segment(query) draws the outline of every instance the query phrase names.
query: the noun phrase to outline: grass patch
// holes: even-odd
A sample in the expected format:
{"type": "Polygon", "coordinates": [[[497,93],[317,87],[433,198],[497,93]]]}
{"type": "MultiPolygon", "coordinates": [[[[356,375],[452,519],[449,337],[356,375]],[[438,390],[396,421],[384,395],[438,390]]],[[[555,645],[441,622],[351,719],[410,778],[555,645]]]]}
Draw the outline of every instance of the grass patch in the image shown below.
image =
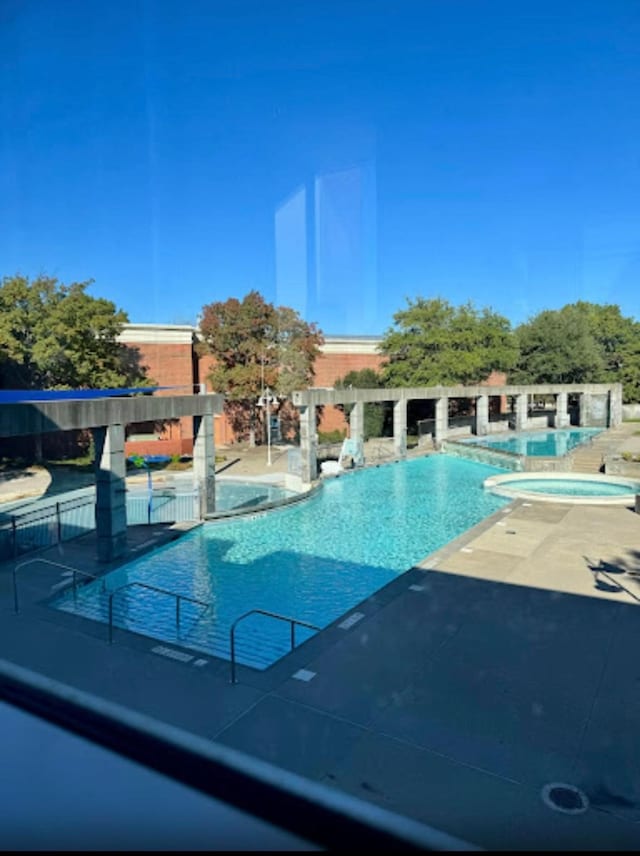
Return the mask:
{"type": "Polygon", "coordinates": [[[341,443],[346,437],[346,431],[337,429],[330,431],[322,431],[318,432],[318,444],[328,444],[341,443]]]}
{"type": "Polygon", "coordinates": [[[82,472],[93,470],[94,465],[93,458],[88,455],[81,457],[57,460],[46,460],[44,466],[48,469],[54,468],[59,469],[65,469],[82,472]]]}

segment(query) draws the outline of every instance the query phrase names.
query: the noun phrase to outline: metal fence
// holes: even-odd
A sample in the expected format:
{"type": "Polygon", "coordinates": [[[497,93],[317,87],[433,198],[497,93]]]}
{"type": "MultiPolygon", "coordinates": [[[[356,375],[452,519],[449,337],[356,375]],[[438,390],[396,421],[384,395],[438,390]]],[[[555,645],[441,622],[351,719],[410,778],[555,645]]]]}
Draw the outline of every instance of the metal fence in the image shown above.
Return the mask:
{"type": "MultiPolygon", "coordinates": [[[[52,546],[85,534],[95,529],[95,495],[91,493],[54,502],[29,510],[11,514],[6,522],[0,525],[0,560],[14,558],[32,551],[52,546]]],[[[150,493],[128,493],[127,498],[127,521],[129,525],[178,522],[198,519],[198,492],[194,491],[178,493],[174,490],[163,489],[150,493]]]]}

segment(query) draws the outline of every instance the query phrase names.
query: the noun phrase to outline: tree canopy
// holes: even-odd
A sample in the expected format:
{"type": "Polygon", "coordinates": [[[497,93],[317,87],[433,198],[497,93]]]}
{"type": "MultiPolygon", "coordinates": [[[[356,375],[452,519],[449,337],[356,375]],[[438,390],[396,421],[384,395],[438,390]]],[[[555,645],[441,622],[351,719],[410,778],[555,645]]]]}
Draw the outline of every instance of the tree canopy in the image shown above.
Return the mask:
{"type": "Polygon", "coordinates": [[[394,326],[385,333],[380,349],[388,358],[382,372],[386,386],[424,386],[480,383],[494,370],[508,371],[515,363],[517,356],[517,344],[508,319],[488,308],[478,309],[470,302],[458,307],[441,298],[425,299],[420,297],[413,301],[409,299],[407,308],[399,311],[393,316],[394,326]]]}
{"type": "Polygon", "coordinates": [[[90,296],[87,291],[92,281],[62,284],[55,278],[42,275],[32,280],[20,275],[3,278],[0,288],[0,385],[5,388],[117,388],[149,382],[139,361],[137,351],[118,342],[117,338],[128,318],[125,313],[108,300],[90,296]]]}
{"type": "Polygon", "coordinates": [[[556,310],[544,310],[517,328],[516,335],[519,343],[520,355],[512,376],[516,383],[622,382],[624,401],[637,401],[640,397],[640,324],[622,315],[617,305],[579,301],[556,310]]]}
{"type": "Polygon", "coordinates": [[[307,387],[311,384],[314,374],[314,363],[324,338],[316,325],[303,320],[296,311],[288,307],[277,307],[267,301],[253,289],[241,300],[234,298],[209,304],[203,307],[200,328],[205,351],[213,356],[215,362],[208,377],[214,389],[226,395],[225,407],[235,430],[241,434],[252,433],[258,420],[258,399],[266,386],[280,397],[289,396],[294,389],[307,387]]]}

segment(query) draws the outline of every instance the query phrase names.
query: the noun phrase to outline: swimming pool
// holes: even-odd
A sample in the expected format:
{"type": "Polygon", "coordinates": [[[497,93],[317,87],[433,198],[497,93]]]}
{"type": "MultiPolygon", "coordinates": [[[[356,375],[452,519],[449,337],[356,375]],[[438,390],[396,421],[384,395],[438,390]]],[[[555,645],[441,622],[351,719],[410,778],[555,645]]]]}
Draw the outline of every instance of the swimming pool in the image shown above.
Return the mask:
{"type": "Polygon", "coordinates": [[[575,428],[571,429],[560,429],[538,432],[519,432],[514,436],[495,438],[488,437],[476,438],[463,441],[466,443],[527,456],[543,456],[556,457],[564,455],[579,445],[588,442],[603,430],[599,428],[575,428]]]}
{"type": "MultiPolygon", "coordinates": [[[[248,517],[204,524],[184,537],[113,572],[106,578],[108,591],[103,594],[101,581],[79,588],[75,608],[71,591],[60,596],[53,605],[104,622],[108,621],[108,592],[133,581],[159,586],[212,605],[204,614],[201,607],[183,601],[179,641],[175,631],[175,600],[143,589],[128,589],[114,597],[114,624],[229,659],[229,627],[240,614],[258,607],[324,627],[422,559],[504,505],[508,500],[483,490],[483,481],[502,470],[442,454],[350,473],[327,482],[316,496],[302,503],[248,517]]],[[[289,626],[255,615],[239,626],[237,641],[237,661],[262,670],[289,651],[289,626]]],[[[312,633],[301,628],[296,633],[300,642],[312,633]]]]}
{"type": "Polygon", "coordinates": [[[578,473],[566,474],[539,473],[523,475],[519,474],[491,476],[484,483],[485,488],[496,494],[513,498],[518,497],[530,498],[541,501],[563,501],[586,504],[610,504],[631,506],[635,505],[635,496],[640,493],[640,482],[629,478],[605,475],[594,475],[578,473]]]}

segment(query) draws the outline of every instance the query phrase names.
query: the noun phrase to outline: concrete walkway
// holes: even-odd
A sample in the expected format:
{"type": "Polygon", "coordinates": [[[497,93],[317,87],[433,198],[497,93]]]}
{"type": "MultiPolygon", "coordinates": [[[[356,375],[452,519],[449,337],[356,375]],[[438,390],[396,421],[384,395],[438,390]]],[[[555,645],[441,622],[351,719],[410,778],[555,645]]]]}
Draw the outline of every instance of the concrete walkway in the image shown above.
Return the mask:
{"type": "MultiPolygon", "coordinates": [[[[21,569],[21,613],[13,613],[10,565],[0,570],[0,647],[5,658],[393,810],[490,849],[637,849],[640,845],[640,745],[637,739],[637,718],[640,713],[640,613],[636,612],[640,589],[640,517],[627,509],[517,503],[502,510],[353,609],[362,616],[345,630],[338,621],[263,673],[240,667],[238,685],[229,685],[229,664],[119,630],[111,647],[105,626],[47,608],[43,599],[65,579],[63,571],[42,565],[21,569]],[[555,781],[579,786],[591,801],[586,813],[571,815],[552,810],[541,799],[542,786],[555,781]]],[[[91,535],[45,555],[70,565],[94,570],[91,535]]],[[[132,529],[133,556],[174,534],[171,527],[132,529]]]]}

